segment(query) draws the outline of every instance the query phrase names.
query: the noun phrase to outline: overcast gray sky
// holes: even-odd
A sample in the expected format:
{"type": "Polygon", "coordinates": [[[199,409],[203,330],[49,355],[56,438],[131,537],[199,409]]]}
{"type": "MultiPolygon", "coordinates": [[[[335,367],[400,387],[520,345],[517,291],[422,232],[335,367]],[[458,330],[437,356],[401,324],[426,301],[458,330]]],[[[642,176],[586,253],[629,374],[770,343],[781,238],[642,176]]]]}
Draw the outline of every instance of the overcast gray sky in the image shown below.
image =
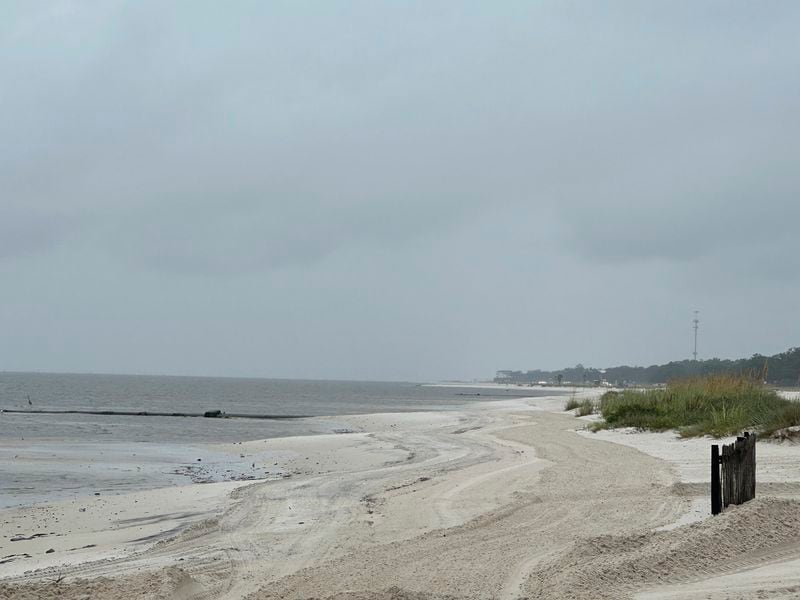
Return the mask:
{"type": "Polygon", "coordinates": [[[701,309],[700,357],[775,353],[800,344],[798,227],[800,223],[800,3],[794,2],[193,2],[109,2],[3,2],[0,11],[0,370],[21,370],[414,380],[487,377],[497,369],[656,363],[690,356],[692,310],[701,309]]]}

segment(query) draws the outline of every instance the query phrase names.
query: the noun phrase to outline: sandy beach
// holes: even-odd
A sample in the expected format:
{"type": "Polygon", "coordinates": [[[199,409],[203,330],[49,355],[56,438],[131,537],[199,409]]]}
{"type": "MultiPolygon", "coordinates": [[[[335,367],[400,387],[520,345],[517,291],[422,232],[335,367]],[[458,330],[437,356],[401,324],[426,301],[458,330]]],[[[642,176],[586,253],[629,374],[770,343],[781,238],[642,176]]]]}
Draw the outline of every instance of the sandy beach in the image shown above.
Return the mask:
{"type": "Polygon", "coordinates": [[[625,431],[581,432],[587,421],[563,412],[564,396],[476,403],[460,411],[349,416],[354,432],[220,444],[205,448],[215,456],[226,455],[272,475],[266,480],[173,485],[155,490],[93,496],[0,510],[0,598],[147,598],[210,599],[329,598],[333,599],[402,598],[548,598],[559,599],[796,598],[800,592],[800,448],[787,444],[759,443],[758,499],[713,518],[709,517],[707,471],[710,439],[680,440],[673,435],[625,431]]]}

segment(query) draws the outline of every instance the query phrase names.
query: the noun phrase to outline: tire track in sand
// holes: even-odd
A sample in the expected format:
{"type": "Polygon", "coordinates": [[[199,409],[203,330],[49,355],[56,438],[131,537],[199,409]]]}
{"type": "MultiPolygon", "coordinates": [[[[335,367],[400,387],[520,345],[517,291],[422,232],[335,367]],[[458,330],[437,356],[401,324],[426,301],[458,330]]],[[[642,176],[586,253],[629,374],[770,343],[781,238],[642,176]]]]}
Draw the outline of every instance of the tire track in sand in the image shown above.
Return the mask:
{"type": "MultiPolygon", "coordinates": [[[[366,593],[395,588],[411,593],[477,598],[513,598],[522,594],[530,572],[553,557],[568,551],[576,540],[605,533],[611,534],[658,527],[678,518],[686,508],[686,500],[669,493],[675,478],[667,464],[626,447],[585,438],[570,431],[576,423],[571,416],[536,412],[532,423],[482,435],[499,437],[503,441],[532,447],[538,456],[551,464],[525,490],[517,491],[505,506],[492,509],[463,525],[429,532],[411,539],[353,551],[347,555],[298,572],[261,589],[253,598],[323,598],[358,592],[366,593]]],[[[484,477],[478,484],[486,486],[501,485],[506,481],[501,470],[496,478],[484,477]]]]}

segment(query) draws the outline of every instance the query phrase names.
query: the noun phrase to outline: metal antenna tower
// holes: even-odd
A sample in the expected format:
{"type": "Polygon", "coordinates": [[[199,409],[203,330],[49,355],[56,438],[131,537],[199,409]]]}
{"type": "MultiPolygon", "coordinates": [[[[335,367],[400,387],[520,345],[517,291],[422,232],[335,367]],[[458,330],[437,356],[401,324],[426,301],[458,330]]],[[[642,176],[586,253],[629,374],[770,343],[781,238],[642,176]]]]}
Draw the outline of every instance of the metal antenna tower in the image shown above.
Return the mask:
{"type": "Polygon", "coordinates": [[[699,325],[699,321],[698,317],[699,311],[695,310],[694,313],[693,327],[694,331],[694,349],[693,353],[694,361],[697,361],[697,340],[699,325]]]}

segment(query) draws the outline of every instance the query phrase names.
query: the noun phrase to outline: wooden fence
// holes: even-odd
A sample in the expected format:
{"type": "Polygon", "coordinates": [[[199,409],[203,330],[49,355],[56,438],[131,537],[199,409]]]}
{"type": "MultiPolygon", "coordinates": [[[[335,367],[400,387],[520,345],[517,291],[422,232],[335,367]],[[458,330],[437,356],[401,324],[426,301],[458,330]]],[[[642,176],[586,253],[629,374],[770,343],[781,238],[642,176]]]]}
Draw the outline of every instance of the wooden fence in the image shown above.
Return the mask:
{"type": "Polygon", "coordinates": [[[723,509],[732,504],[741,504],[755,498],[756,484],[756,435],[745,432],[742,437],[738,437],[734,443],[727,445],[723,445],[721,453],[718,445],[712,445],[711,452],[711,502],[712,514],[719,514],[723,509]]]}

